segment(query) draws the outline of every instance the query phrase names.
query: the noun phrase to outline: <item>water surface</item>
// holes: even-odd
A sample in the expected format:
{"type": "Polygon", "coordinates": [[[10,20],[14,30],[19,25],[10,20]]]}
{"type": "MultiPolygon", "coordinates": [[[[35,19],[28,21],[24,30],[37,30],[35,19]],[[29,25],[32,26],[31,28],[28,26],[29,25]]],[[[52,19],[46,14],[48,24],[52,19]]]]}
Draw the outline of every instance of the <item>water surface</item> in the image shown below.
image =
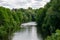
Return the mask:
{"type": "Polygon", "coordinates": [[[24,23],[22,24],[22,27],[25,27],[20,30],[19,32],[14,33],[14,35],[12,40],[42,40],[41,35],[40,34],[38,34],[36,27],[35,27],[36,23],[35,22],[24,23]],[[30,24],[30,25],[29,25],[30,24]],[[38,36],[39,35],[39,36],[38,36]]]}

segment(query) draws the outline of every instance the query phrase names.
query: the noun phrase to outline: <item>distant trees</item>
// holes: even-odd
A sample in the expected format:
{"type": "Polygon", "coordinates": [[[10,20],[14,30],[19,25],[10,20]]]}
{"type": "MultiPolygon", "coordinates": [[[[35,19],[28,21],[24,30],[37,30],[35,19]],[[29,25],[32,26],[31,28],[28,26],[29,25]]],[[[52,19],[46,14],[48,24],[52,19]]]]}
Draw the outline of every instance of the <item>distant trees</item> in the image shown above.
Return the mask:
{"type": "Polygon", "coordinates": [[[28,9],[23,9],[23,8],[20,8],[20,9],[12,9],[11,11],[10,9],[7,8],[4,8],[4,7],[0,7],[0,40],[7,40],[9,34],[9,35],[17,30],[20,28],[19,26],[21,25],[21,23],[24,23],[24,22],[29,22],[29,21],[36,21],[38,25],[37,25],[37,30],[40,30],[40,33],[41,33],[44,39],[44,40],[46,39],[46,40],[55,40],[55,37],[57,37],[57,40],[60,40],[60,39],[59,39],[60,37],[59,36],[60,35],[59,32],[60,32],[60,0],[52,0],[43,7],[45,8],[33,9],[29,7],[28,9]],[[56,36],[56,32],[58,36],[56,36]],[[59,29],[58,31],[57,29],[59,29]],[[54,37],[55,36],[55,37],[54,37]]]}
{"type": "Polygon", "coordinates": [[[15,11],[19,17],[19,18],[23,18],[21,19],[22,21],[20,22],[25,22],[32,21],[36,21],[34,20],[36,16],[35,13],[35,11],[33,9],[29,7],[28,9],[22,9],[24,8],[17,9],[13,9],[13,11],[15,11]],[[19,14],[20,14],[20,15],[19,16],[19,14]]]}

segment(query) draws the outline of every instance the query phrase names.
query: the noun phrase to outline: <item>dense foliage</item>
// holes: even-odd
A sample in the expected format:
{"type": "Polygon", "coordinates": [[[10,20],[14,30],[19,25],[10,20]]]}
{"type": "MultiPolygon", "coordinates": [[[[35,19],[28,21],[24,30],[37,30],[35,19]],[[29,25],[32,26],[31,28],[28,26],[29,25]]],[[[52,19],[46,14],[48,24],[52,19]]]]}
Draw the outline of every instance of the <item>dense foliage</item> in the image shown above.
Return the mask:
{"type": "Polygon", "coordinates": [[[36,15],[33,9],[29,7],[28,9],[22,9],[24,8],[17,9],[13,9],[17,14],[20,18],[21,18],[23,19],[20,19],[22,24],[22,22],[34,21],[35,21],[36,17],[36,15]],[[20,16],[21,14],[21,17],[20,16]]]}
{"type": "Polygon", "coordinates": [[[14,32],[18,30],[19,29],[20,29],[21,22],[22,23],[32,21],[36,21],[38,25],[37,26],[37,30],[40,30],[40,32],[44,40],[60,40],[60,0],[51,0],[51,1],[47,3],[44,7],[45,8],[33,9],[29,7],[28,9],[19,8],[21,9],[12,9],[1,7],[0,8],[0,40],[8,40],[10,35],[14,32]]]}
{"type": "MultiPolygon", "coordinates": [[[[36,13],[37,13],[36,19],[37,17],[36,22],[38,23],[38,27],[36,27],[41,29],[39,29],[44,39],[49,35],[50,36],[53,34],[51,33],[55,33],[55,32],[58,28],[60,31],[60,0],[52,0],[43,7],[45,8],[42,8],[38,9],[36,13]]],[[[55,35],[55,34],[52,35],[56,36],[55,35]]],[[[47,40],[49,40],[48,38],[47,40]]],[[[51,39],[51,38],[50,37],[50,39],[51,39]]]]}
{"type": "Polygon", "coordinates": [[[19,16],[18,18],[15,12],[10,10],[10,9],[2,7],[0,7],[0,40],[7,40],[8,36],[12,34],[10,33],[12,33],[21,27],[18,27],[21,25],[17,25],[20,23],[17,22],[21,22],[19,20],[19,16]],[[15,17],[15,18],[14,19],[14,17],[15,17]]]}
{"type": "Polygon", "coordinates": [[[11,10],[7,8],[1,7],[0,8],[0,40],[8,40],[10,35],[17,30],[21,28],[20,27],[21,23],[31,21],[36,21],[32,19],[35,19],[35,14],[34,10],[30,9],[32,8],[25,9],[19,8],[21,9],[13,9],[11,10]]]}
{"type": "Polygon", "coordinates": [[[60,40],[60,30],[56,30],[56,33],[52,33],[52,35],[47,37],[45,40],[60,40]]]}

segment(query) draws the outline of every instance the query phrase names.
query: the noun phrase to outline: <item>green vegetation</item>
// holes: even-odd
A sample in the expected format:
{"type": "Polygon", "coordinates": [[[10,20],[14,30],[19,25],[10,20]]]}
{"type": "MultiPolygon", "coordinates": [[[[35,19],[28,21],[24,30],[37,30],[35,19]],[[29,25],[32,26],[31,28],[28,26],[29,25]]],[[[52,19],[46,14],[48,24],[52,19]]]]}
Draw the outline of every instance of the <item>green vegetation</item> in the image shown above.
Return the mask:
{"type": "Polygon", "coordinates": [[[35,19],[35,15],[34,10],[30,9],[32,8],[24,9],[20,8],[22,9],[13,9],[11,10],[7,8],[1,7],[0,8],[0,40],[8,40],[10,35],[14,32],[20,29],[20,27],[21,23],[31,21],[36,21],[32,19],[35,19]]]}
{"type": "Polygon", "coordinates": [[[19,8],[21,9],[10,9],[2,7],[0,7],[0,40],[8,40],[9,38],[8,37],[14,32],[20,29],[21,22],[22,23],[32,21],[36,21],[38,25],[37,26],[37,31],[38,29],[41,34],[44,40],[60,40],[60,0],[52,0],[43,7],[45,8],[33,9],[29,7],[28,9],[19,8]]]}
{"type": "MultiPolygon", "coordinates": [[[[59,40],[59,36],[57,37],[57,39],[54,39],[54,37],[51,36],[55,36],[56,33],[58,33],[58,32],[54,32],[58,29],[60,30],[60,0],[52,0],[44,6],[44,8],[41,8],[37,10],[36,14],[37,12],[36,21],[38,25],[37,25],[38,26],[37,28],[40,28],[39,30],[40,30],[40,32],[42,35],[44,39],[45,40],[46,37],[48,38],[46,40],[59,40]],[[53,33],[53,34],[52,33],[53,33]],[[48,35],[49,35],[49,36],[48,35]],[[48,37],[47,36],[48,36],[48,37]]],[[[58,35],[59,35],[59,34],[58,35]]]]}
{"type": "Polygon", "coordinates": [[[56,30],[56,33],[52,33],[52,35],[47,37],[45,40],[60,40],[60,30],[56,30]]]}
{"type": "MultiPolygon", "coordinates": [[[[10,9],[2,7],[0,7],[0,40],[7,40],[8,36],[12,34],[11,33],[15,32],[16,30],[20,28],[18,24],[19,24],[18,21],[19,18],[17,17],[15,12],[10,10],[10,9]],[[15,17],[17,18],[14,18],[15,17]]],[[[19,22],[20,22],[20,21],[19,20],[19,22]]]]}

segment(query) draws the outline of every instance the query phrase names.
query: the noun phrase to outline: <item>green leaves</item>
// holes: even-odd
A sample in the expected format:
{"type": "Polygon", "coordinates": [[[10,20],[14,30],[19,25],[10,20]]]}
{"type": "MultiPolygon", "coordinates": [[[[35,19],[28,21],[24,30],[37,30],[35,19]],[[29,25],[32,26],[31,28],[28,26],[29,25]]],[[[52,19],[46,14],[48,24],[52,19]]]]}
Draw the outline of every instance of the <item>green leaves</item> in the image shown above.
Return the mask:
{"type": "Polygon", "coordinates": [[[15,9],[11,10],[7,8],[1,7],[0,8],[0,40],[7,40],[8,38],[8,36],[12,34],[14,32],[20,29],[21,22],[22,23],[24,22],[35,21],[35,12],[32,8],[24,9],[23,8],[19,9],[15,9]],[[5,39],[6,37],[7,39],[5,39]]]}
{"type": "MultiPolygon", "coordinates": [[[[11,11],[10,9],[7,8],[4,8],[4,7],[0,7],[0,40],[3,40],[4,39],[5,40],[5,38],[7,36],[14,32],[14,31],[18,30],[20,28],[19,26],[21,25],[17,25],[18,24],[18,21],[14,17],[16,17],[16,14],[14,13],[14,11],[11,11]],[[13,17],[13,16],[15,16],[13,17]],[[19,27],[19,28],[18,27],[19,27]],[[2,39],[1,39],[2,38],[2,39]]],[[[20,22],[20,21],[19,21],[20,22]]]]}
{"type": "MultiPolygon", "coordinates": [[[[48,37],[47,36],[52,34],[53,32],[54,34],[57,29],[60,29],[60,0],[52,0],[43,7],[45,8],[41,8],[36,11],[37,14],[36,21],[38,25],[38,28],[40,28],[41,33],[43,37],[44,38],[48,37]]],[[[50,39],[52,38],[49,36],[47,40],[55,40],[55,38],[50,39]]],[[[53,34],[52,37],[54,36],[53,34]]]]}
{"type": "Polygon", "coordinates": [[[59,31],[57,28],[56,33],[54,33],[50,36],[47,37],[46,40],[60,40],[60,29],[59,31]]]}

